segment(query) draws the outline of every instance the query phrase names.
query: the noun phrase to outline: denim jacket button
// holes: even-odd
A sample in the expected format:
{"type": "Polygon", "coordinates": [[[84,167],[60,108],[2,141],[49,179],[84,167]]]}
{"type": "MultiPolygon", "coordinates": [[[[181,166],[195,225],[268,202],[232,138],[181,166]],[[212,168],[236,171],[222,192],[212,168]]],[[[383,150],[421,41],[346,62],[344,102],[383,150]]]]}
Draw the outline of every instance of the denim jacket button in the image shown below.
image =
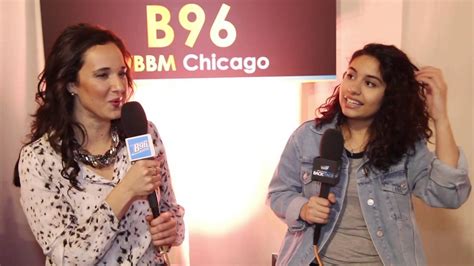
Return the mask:
{"type": "Polygon", "coordinates": [[[376,232],[376,234],[378,237],[382,237],[384,235],[383,231],[379,230],[376,232]]]}
{"type": "Polygon", "coordinates": [[[373,206],[374,204],[374,200],[373,199],[369,199],[368,198],[367,203],[369,206],[373,206]]]}

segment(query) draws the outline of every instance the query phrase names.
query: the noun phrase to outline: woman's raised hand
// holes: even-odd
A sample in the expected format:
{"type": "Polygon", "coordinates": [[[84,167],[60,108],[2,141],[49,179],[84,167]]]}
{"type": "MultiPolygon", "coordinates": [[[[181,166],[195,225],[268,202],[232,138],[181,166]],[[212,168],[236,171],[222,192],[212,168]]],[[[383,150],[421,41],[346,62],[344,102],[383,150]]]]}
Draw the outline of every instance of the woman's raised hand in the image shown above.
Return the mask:
{"type": "Polygon", "coordinates": [[[434,123],[441,119],[447,119],[447,85],[443,77],[442,72],[440,69],[430,66],[426,67],[422,67],[419,71],[415,72],[415,76],[416,80],[424,85],[424,87],[426,98],[426,102],[430,116],[434,119],[434,123]]]}
{"type": "Polygon", "coordinates": [[[154,191],[160,186],[161,182],[161,169],[158,160],[154,159],[148,160],[140,160],[134,163],[130,168],[126,175],[120,183],[120,185],[124,187],[131,192],[134,197],[146,196],[154,191]]]}

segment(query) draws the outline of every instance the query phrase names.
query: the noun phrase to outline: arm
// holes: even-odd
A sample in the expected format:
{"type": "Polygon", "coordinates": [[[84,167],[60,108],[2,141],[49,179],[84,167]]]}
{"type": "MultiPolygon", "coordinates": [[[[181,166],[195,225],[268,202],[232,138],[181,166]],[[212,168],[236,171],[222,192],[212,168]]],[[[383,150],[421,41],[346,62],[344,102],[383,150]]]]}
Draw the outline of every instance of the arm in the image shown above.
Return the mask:
{"type": "Polygon", "coordinates": [[[451,128],[447,113],[447,86],[440,70],[433,67],[425,67],[420,69],[416,74],[416,79],[424,85],[427,107],[431,117],[434,121],[435,133],[435,154],[431,153],[427,148],[424,142],[417,143],[415,155],[411,157],[408,166],[408,176],[415,194],[431,206],[438,207],[456,208],[466,201],[470,193],[471,186],[468,174],[467,160],[461,150],[457,146],[451,128]]]}
{"type": "Polygon", "coordinates": [[[421,141],[416,144],[416,150],[413,156],[408,158],[407,172],[409,181],[413,194],[422,199],[427,204],[433,207],[453,208],[457,208],[466,201],[470,193],[471,187],[470,181],[468,175],[468,168],[466,158],[461,149],[459,152],[459,159],[456,163],[456,168],[450,166],[438,159],[436,155],[429,151],[424,141],[421,141]]]}
{"type": "Polygon", "coordinates": [[[272,179],[269,185],[269,190],[267,196],[267,204],[269,204],[274,213],[288,225],[289,231],[300,231],[305,229],[307,225],[304,221],[300,219],[300,212],[304,204],[308,202],[307,198],[303,197],[302,193],[303,189],[303,185],[299,178],[300,172],[299,152],[293,134],[290,138],[281,156],[280,161],[275,171],[272,179]]]}
{"type": "Polygon", "coordinates": [[[159,178],[160,166],[158,162],[154,160],[139,160],[132,165],[126,175],[116,187],[110,192],[105,200],[106,202],[111,208],[116,217],[120,220],[125,214],[134,200],[140,197],[145,197],[154,191],[161,183],[161,179],[159,178]]]}
{"type": "Polygon", "coordinates": [[[456,167],[459,157],[459,152],[453,135],[448,117],[447,108],[447,86],[440,70],[433,67],[422,67],[416,74],[416,80],[424,84],[424,88],[426,97],[426,102],[429,113],[434,122],[435,132],[435,146],[436,144],[435,153],[439,160],[452,167],[456,167]]]}
{"type": "Polygon", "coordinates": [[[69,197],[64,193],[76,193],[72,187],[69,191],[67,185],[59,182],[52,176],[60,174],[59,169],[53,165],[58,165],[58,160],[52,161],[45,156],[35,153],[35,149],[28,146],[22,150],[19,168],[21,184],[21,204],[33,234],[42,248],[45,255],[51,258],[56,265],[73,264],[92,264],[102,257],[114,239],[119,227],[119,221],[108,204],[104,202],[97,204],[91,212],[90,216],[82,222],[78,221],[73,205],[68,201],[69,197]],[[48,168],[53,169],[48,172],[48,168]]]}
{"type": "Polygon", "coordinates": [[[20,163],[21,191],[21,202],[31,228],[38,242],[46,255],[52,259],[56,265],[71,264],[88,265],[97,263],[100,259],[109,249],[117,235],[121,218],[127,210],[131,202],[141,195],[146,195],[159,185],[156,169],[158,163],[152,160],[139,162],[132,166],[120,183],[114,188],[110,190],[106,189],[100,194],[90,194],[87,190],[81,191],[71,187],[68,181],[61,176],[61,163],[59,155],[53,152],[45,140],[34,145],[25,147],[22,151],[20,163]],[[156,172],[155,176],[151,176],[153,172],[156,172]]]}

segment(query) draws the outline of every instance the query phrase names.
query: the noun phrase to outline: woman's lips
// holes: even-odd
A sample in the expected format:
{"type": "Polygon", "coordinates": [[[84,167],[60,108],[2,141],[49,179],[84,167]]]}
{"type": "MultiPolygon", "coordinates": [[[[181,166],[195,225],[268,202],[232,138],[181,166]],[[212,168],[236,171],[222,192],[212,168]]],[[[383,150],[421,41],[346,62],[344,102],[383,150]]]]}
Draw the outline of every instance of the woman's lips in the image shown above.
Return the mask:
{"type": "Polygon", "coordinates": [[[355,107],[353,108],[359,107],[363,105],[363,103],[361,103],[361,102],[354,99],[350,98],[346,96],[344,96],[345,102],[348,107],[355,107]]]}
{"type": "Polygon", "coordinates": [[[122,103],[121,99],[117,99],[110,101],[110,102],[113,106],[117,108],[118,107],[120,107],[122,103]]]}

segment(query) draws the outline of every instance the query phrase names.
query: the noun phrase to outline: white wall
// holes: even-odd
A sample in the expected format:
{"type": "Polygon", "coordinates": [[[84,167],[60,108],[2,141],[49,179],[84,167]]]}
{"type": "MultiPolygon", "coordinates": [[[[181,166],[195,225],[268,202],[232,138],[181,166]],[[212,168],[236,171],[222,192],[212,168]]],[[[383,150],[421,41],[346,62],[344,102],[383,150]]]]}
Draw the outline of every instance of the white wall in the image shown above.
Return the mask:
{"type": "Polygon", "coordinates": [[[39,56],[37,46],[37,15],[35,11],[35,2],[26,0],[0,0],[0,50],[0,145],[4,151],[0,155],[0,245],[0,265],[37,265],[45,262],[25,219],[18,200],[19,194],[18,188],[12,186],[13,167],[18,155],[20,144],[29,127],[29,115],[34,111],[34,103],[35,81],[40,69],[39,65],[42,60],[39,56]]]}
{"type": "MultiPolygon", "coordinates": [[[[402,35],[402,47],[412,58],[418,66],[431,65],[436,66],[442,70],[448,86],[448,110],[457,144],[463,148],[471,167],[470,176],[473,181],[474,154],[473,143],[473,115],[472,111],[473,92],[473,43],[472,34],[473,22],[472,18],[473,4],[471,0],[454,0],[420,1],[404,1],[404,15],[402,35]]],[[[435,265],[474,265],[474,228],[471,224],[474,220],[474,202],[472,194],[467,203],[457,210],[435,209],[428,207],[420,201],[416,201],[415,209],[425,248],[430,264],[435,265]]]]}
{"type": "MultiPolygon", "coordinates": [[[[419,65],[432,64],[442,68],[449,85],[449,113],[458,144],[464,148],[472,169],[474,146],[472,139],[473,133],[474,112],[472,92],[474,72],[472,66],[473,45],[472,40],[473,33],[472,24],[473,4],[470,0],[406,1],[386,0],[382,1],[368,0],[338,0],[337,40],[337,72],[339,77],[347,65],[347,60],[354,50],[369,42],[379,42],[395,44],[405,50],[419,65]]],[[[0,144],[5,150],[0,156],[0,265],[42,265],[43,259],[32,236],[18,202],[19,190],[11,185],[12,172],[21,141],[28,128],[28,114],[32,113],[35,106],[33,101],[37,77],[42,61],[38,27],[38,16],[35,12],[35,4],[39,0],[0,0],[0,78],[0,144]]],[[[435,210],[416,203],[416,210],[430,265],[474,265],[474,242],[472,222],[473,218],[473,197],[459,210],[435,210]]],[[[215,249],[220,240],[223,244],[230,239],[241,239],[228,254],[228,260],[219,256],[219,265],[270,265],[270,254],[278,250],[285,228],[265,206],[261,206],[261,211],[248,222],[232,232],[221,236],[195,235],[190,242],[190,248],[200,249],[208,257],[220,252],[215,249]]],[[[294,113],[302,112],[301,119],[311,118],[316,104],[320,99],[319,91],[329,86],[320,84],[292,94],[290,106],[302,108],[294,113]],[[293,97],[300,92],[302,97],[293,97]]],[[[260,175],[264,184],[269,178],[273,169],[269,167],[260,175]]],[[[205,265],[205,257],[192,259],[190,265],[205,265]]],[[[286,135],[293,129],[291,124],[282,134],[286,135]]],[[[175,165],[176,172],[183,171],[175,165]]]]}

